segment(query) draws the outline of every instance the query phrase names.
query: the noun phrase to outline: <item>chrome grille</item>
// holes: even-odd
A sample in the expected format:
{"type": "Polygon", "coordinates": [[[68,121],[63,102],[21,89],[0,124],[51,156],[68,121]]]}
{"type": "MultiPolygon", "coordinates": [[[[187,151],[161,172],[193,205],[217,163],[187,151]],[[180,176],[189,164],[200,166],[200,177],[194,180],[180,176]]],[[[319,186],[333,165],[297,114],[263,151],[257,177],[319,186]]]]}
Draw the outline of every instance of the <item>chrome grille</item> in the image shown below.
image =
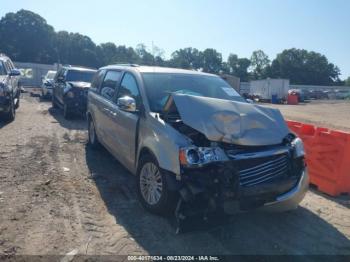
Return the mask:
{"type": "Polygon", "coordinates": [[[276,157],[276,158],[268,160],[255,166],[240,170],[239,172],[240,176],[240,186],[251,186],[255,185],[286,175],[288,171],[288,158],[286,154],[284,154],[276,157]]]}

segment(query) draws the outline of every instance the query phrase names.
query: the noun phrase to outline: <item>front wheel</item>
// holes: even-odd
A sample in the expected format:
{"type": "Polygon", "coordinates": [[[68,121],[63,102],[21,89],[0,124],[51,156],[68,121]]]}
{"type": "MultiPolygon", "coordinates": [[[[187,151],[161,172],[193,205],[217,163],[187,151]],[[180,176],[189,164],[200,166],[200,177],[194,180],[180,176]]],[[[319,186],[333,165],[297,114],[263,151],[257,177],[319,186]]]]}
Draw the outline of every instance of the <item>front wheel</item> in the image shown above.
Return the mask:
{"type": "Polygon", "coordinates": [[[4,118],[5,116],[5,120],[10,122],[14,120],[15,118],[15,114],[16,114],[15,110],[15,106],[14,101],[12,96],[10,102],[10,107],[8,112],[6,114],[5,112],[4,118]]]}
{"type": "Polygon", "coordinates": [[[54,108],[58,108],[58,106],[56,102],[55,96],[53,94],[52,96],[52,107],[54,108]]]}
{"type": "Polygon", "coordinates": [[[64,103],[63,111],[63,115],[65,119],[70,119],[71,117],[71,113],[67,105],[65,104],[64,103]]]}
{"type": "Polygon", "coordinates": [[[16,95],[16,100],[15,109],[18,109],[20,105],[20,99],[21,91],[20,93],[21,88],[19,86],[17,97],[16,95]]]}
{"type": "Polygon", "coordinates": [[[165,215],[168,214],[175,209],[176,196],[175,192],[169,191],[165,175],[163,173],[160,169],[156,160],[150,155],[147,155],[141,158],[139,166],[137,173],[137,186],[138,196],[141,203],[147,210],[153,213],[165,215]]]}
{"type": "Polygon", "coordinates": [[[96,134],[95,127],[94,123],[92,119],[89,119],[88,124],[88,135],[89,141],[88,141],[90,146],[94,149],[98,149],[100,145],[96,134]]]}

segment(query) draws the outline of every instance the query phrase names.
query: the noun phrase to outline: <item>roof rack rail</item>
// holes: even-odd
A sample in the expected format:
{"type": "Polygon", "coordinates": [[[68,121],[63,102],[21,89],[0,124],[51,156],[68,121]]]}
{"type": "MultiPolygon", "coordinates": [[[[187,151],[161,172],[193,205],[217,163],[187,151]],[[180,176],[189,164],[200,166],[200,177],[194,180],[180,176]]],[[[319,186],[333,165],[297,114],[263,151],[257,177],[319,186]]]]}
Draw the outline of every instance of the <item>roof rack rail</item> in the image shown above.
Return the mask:
{"type": "Polygon", "coordinates": [[[64,64],[63,63],[62,67],[74,67],[87,69],[96,70],[96,68],[84,66],[78,65],[64,64]]]}
{"type": "Polygon", "coordinates": [[[117,63],[119,64],[114,64],[112,65],[119,66],[126,66],[135,67],[139,67],[139,65],[138,64],[128,63],[117,63]]]}

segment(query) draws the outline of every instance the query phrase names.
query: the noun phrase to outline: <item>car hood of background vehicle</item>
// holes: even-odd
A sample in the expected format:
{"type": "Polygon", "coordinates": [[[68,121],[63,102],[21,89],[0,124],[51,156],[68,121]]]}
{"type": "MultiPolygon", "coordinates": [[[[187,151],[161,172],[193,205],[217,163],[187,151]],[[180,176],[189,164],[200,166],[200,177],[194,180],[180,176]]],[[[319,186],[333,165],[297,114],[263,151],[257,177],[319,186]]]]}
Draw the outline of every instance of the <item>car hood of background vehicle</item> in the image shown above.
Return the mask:
{"type": "Polygon", "coordinates": [[[243,102],[238,102],[220,99],[178,94],[172,94],[169,98],[164,108],[165,114],[171,114],[171,111],[177,111],[182,119],[183,123],[202,133],[211,141],[223,142],[241,145],[252,146],[274,145],[282,143],[283,139],[288,135],[289,131],[287,126],[279,110],[265,107],[243,102]]]}
{"type": "Polygon", "coordinates": [[[85,88],[89,88],[91,85],[91,83],[78,81],[69,81],[70,84],[75,87],[84,89],[85,88]]]}
{"type": "Polygon", "coordinates": [[[4,83],[6,81],[7,77],[7,75],[0,75],[0,83],[4,83]]]}

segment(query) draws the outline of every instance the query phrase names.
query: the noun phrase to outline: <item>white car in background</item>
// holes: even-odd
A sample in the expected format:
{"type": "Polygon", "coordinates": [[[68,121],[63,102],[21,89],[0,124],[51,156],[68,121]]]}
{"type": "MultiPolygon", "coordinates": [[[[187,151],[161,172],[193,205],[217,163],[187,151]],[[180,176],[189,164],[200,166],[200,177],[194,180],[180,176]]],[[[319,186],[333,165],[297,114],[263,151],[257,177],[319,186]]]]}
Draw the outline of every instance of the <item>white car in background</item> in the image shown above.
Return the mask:
{"type": "Polygon", "coordinates": [[[51,70],[49,71],[48,71],[46,75],[42,77],[42,84],[41,88],[42,98],[48,98],[52,96],[52,91],[54,78],[56,74],[56,71],[51,70]]]}

